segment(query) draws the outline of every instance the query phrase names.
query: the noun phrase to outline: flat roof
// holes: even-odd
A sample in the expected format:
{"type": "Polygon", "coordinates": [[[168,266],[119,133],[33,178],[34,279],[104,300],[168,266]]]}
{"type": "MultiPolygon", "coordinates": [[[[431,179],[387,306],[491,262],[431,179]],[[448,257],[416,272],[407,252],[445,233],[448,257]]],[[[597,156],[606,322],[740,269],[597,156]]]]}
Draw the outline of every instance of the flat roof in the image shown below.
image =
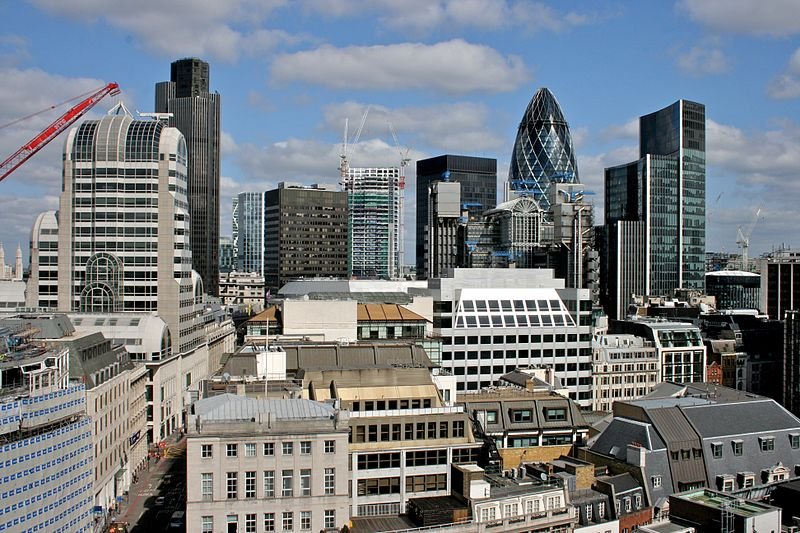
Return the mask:
{"type": "Polygon", "coordinates": [[[673,496],[673,497],[689,501],[696,502],[705,506],[717,509],[721,509],[724,504],[736,501],[736,505],[728,508],[731,513],[741,516],[747,517],[756,516],[768,512],[777,511],[777,508],[751,501],[742,499],[707,489],[700,489],[695,491],[682,493],[673,496]]]}

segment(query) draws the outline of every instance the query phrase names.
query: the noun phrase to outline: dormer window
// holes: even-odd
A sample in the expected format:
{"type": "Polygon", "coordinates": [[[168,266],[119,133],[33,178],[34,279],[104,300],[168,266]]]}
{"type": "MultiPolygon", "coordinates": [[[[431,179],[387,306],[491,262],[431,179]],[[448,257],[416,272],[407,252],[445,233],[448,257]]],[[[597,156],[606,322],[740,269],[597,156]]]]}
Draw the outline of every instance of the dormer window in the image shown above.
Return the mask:
{"type": "Polygon", "coordinates": [[[566,421],[566,408],[546,408],[545,411],[545,417],[547,421],[566,421]]]}
{"type": "Polygon", "coordinates": [[[532,412],[529,408],[524,410],[516,410],[512,411],[512,418],[513,422],[517,423],[524,422],[532,422],[532,412]]]}

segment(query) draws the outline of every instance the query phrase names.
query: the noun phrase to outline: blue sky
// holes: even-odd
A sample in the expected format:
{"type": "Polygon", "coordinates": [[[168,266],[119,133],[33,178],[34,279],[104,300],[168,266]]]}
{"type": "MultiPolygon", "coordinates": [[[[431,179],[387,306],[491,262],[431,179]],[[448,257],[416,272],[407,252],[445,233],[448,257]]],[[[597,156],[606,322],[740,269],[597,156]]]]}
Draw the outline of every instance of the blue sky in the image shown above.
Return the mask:
{"type": "MultiPolygon", "coordinates": [[[[749,226],[758,207],[762,213],[751,239],[751,257],[782,243],[800,246],[796,231],[800,201],[800,3],[796,0],[722,0],[541,2],[505,0],[167,0],[33,0],[0,3],[0,125],[115,80],[129,109],[152,112],[154,83],[168,79],[171,60],[193,55],[211,62],[211,87],[223,96],[222,235],[229,234],[231,196],[243,190],[268,190],[281,181],[335,183],[345,117],[354,131],[366,106],[372,107],[359,143],[351,149],[351,166],[397,165],[401,157],[387,125],[390,120],[414,160],[448,152],[498,158],[498,180],[505,181],[516,128],[530,98],[541,85],[550,88],[560,102],[575,141],[581,180],[595,193],[596,223],[602,222],[602,168],[634,160],[638,152],[638,117],[684,98],[704,103],[707,111],[707,150],[708,250],[735,252],[737,225],[749,226]]],[[[26,249],[31,225],[39,211],[58,208],[62,136],[0,184],[0,238],[9,257],[20,241],[26,249]]],[[[0,130],[0,157],[4,159],[59,115],[55,111],[0,130]]],[[[413,251],[414,161],[407,170],[406,251],[413,251]]],[[[115,101],[107,98],[90,116],[105,112],[115,101]]]]}

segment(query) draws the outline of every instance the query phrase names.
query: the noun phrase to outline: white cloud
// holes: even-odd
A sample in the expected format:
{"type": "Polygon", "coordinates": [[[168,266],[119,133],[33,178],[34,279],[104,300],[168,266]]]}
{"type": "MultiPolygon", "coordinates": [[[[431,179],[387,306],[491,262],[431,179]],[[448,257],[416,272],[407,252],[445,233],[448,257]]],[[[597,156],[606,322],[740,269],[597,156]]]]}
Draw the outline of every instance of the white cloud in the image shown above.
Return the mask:
{"type": "Polygon", "coordinates": [[[678,5],[687,12],[692,19],[709,27],[714,30],[728,32],[760,35],[783,36],[792,35],[800,32],[800,3],[796,0],[770,0],[766,2],[758,0],[681,0],[678,5]]]}
{"type": "Polygon", "coordinates": [[[528,70],[520,57],[512,55],[504,57],[494,49],[484,45],[472,44],[459,39],[429,45],[418,43],[405,43],[388,45],[336,47],[325,45],[314,50],[280,55],[273,62],[271,72],[273,80],[279,82],[305,82],[337,89],[384,89],[388,90],[427,89],[454,94],[474,92],[503,92],[513,90],[529,79],[528,70]]]}
{"type": "Polygon", "coordinates": [[[225,61],[234,61],[241,53],[256,54],[263,53],[290,37],[285,32],[274,30],[253,29],[253,25],[259,23],[275,8],[286,4],[285,0],[168,0],[122,0],[111,2],[104,0],[31,0],[37,7],[49,13],[67,17],[82,22],[102,20],[115,27],[129,32],[135,36],[142,47],[158,54],[171,56],[182,55],[210,56],[225,61]]]}
{"type": "Polygon", "coordinates": [[[639,136],[639,118],[637,117],[631,119],[623,124],[612,125],[604,129],[600,133],[600,138],[605,141],[620,139],[627,140],[634,139],[638,140],[639,136]]]}
{"type": "Polygon", "coordinates": [[[56,210],[58,206],[58,195],[52,194],[30,196],[8,193],[6,182],[3,182],[2,187],[3,192],[0,193],[0,213],[2,213],[2,224],[0,224],[0,241],[4,245],[7,263],[12,263],[17,245],[21,246],[23,253],[24,263],[27,267],[30,232],[36,217],[42,212],[49,210],[56,210]]]}
{"type": "Polygon", "coordinates": [[[767,94],[774,99],[790,99],[800,97],[800,47],[792,55],[785,71],[772,80],[768,85],[767,90],[767,94]]]}
{"type": "Polygon", "coordinates": [[[542,2],[495,0],[306,0],[303,5],[307,12],[323,13],[331,17],[345,17],[376,13],[382,26],[395,30],[414,34],[463,29],[482,31],[493,31],[516,27],[527,33],[533,33],[543,31],[560,32],[589,23],[595,16],[573,12],[559,12],[542,2]]]}
{"type": "Polygon", "coordinates": [[[5,67],[14,66],[30,58],[30,53],[28,47],[28,40],[21,36],[13,34],[4,34],[0,36],[0,67],[5,67]]]}
{"type": "Polygon", "coordinates": [[[711,45],[707,45],[701,44],[679,54],[677,58],[677,64],[680,69],[688,74],[696,76],[721,74],[727,71],[729,66],[729,62],[727,57],[721,48],[711,45]]]}

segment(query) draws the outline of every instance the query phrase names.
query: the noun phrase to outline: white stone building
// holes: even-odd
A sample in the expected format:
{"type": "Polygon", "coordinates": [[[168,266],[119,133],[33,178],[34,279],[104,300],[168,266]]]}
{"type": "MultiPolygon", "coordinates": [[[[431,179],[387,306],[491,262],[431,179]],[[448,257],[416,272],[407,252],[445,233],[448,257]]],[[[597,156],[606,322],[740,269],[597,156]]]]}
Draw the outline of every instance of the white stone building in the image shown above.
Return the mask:
{"type": "Polygon", "coordinates": [[[622,334],[620,335],[596,335],[592,342],[593,358],[592,364],[595,395],[593,399],[592,409],[596,411],[611,411],[613,402],[637,399],[651,392],[658,382],[660,362],[653,343],[639,336],[622,334]]]}

